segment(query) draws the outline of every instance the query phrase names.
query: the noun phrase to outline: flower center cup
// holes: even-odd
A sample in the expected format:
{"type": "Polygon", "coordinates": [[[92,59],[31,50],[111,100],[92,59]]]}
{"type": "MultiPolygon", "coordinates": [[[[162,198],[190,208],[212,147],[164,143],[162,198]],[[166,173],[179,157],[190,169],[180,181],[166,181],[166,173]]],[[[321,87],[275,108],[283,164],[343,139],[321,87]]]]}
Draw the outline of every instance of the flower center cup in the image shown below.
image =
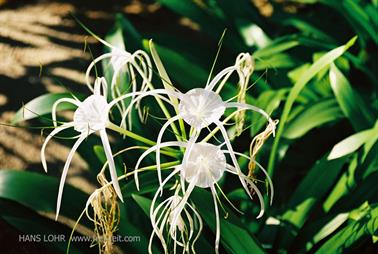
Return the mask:
{"type": "Polygon", "coordinates": [[[179,109],[179,113],[183,120],[191,126],[199,130],[207,126],[221,118],[225,111],[225,105],[220,96],[216,93],[212,91],[206,90],[201,88],[197,88],[191,90],[182,96],[184,97],[180,100],[179,109]]]}
{"type": "Polygon", "coordinates": [[[91,95],[86,99],[82,102],[75,112],[73,120],[74,120],[74,129],[79,132],[83,133],[84,132],[93,132],[98,131],[105,128],[108,120],[108,104],[106,100],[103,96],[97,95],[91,95]]]}
{"type": "Polygon", "coordinates": [[[195,178],[197,178],[195,185],[202,188],[206,188],[211,186],[219,180],[222,176],[225,170],[226,166],[226,158],[224,154],[220,149],[220,148],[214,145],[206,143],[197,143],[193,145],[190,155],[182,169],[181,173],[185,180],[190,183],[195,178]]]}

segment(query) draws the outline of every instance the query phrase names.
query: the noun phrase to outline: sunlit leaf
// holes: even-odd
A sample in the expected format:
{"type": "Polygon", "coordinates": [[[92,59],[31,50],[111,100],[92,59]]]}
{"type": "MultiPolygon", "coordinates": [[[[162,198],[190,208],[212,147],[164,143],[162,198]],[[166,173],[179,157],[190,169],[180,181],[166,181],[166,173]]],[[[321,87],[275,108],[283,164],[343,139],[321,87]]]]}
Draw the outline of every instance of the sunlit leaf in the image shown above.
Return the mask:
{"type": "MultiPolygon", "coordinates": [[[[72,95],[68,93],[57,93],[55,94],[46,94],[39,96],[27,103],[20,109],[16,113],[12,121],[13,124],[19,123],[26,120],[29,120],[43,116],[47,114],[51,113],[52,107],[55,102],[59,99],[64,98],[72,98],[72,95]]],[[[61,103],[57,109],[59,111],[64,110],[75,109],[76,107],[75,105],[68,103],[61,103]]]]}
{"type": "Polygon", "coordinates": [[[363,99],[359,96],[357,92],[353,90],[348,81],[345,77],[338,69],[335,64],[331,64],[329,75],[330,83],[340,107],[353,126],[358,130],[365,129],[372,126],[374,117],[369,111],[363,99]]]}
{"type": "Polygon", "coordinates": [[[299,94],[310,80],[320,71],[325,67],[330,64],[339,57],[347,50],[353,45],[357,38],[358,37],[354,37],[344,45],[332,50],[323,56],[314,63],[311,66],[300,78],[294,85],[286,101],[282,115],[280,119],[280,123],[278,129],[270,156],[268,170],[269,174],[273,174],[275,161],[277,154],[279,143],[288,119],[290,112],[295,101],[299,94]]]}
{"type": "Polygon", "coordinates": [[[316,103],[307,107],[293,119],[288,122],[287,127],[283,133],[283,137],[293,139],[300,137],[309,131],[314,128],[322,125],[329,122],[333,122],[338,120],[344,116],[340,109],[337,103],[334,99],[326,99],[328,100],[323,100],[316,103]]]}

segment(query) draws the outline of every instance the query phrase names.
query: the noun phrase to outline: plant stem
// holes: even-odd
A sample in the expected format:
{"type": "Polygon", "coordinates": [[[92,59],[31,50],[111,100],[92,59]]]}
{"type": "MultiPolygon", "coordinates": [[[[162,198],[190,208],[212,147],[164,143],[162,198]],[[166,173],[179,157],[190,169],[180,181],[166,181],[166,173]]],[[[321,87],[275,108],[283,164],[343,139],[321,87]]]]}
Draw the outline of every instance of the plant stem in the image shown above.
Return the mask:
{"type": "Polygon", "coordinates": [[[111,122],[108,122],[107,127],[108,128],[119,133],[127,136],[133,139],[141,142],[145,144],[153,146],[157,143],[153,141],[144,137],[127,130],[118,126],[111,122]]]}

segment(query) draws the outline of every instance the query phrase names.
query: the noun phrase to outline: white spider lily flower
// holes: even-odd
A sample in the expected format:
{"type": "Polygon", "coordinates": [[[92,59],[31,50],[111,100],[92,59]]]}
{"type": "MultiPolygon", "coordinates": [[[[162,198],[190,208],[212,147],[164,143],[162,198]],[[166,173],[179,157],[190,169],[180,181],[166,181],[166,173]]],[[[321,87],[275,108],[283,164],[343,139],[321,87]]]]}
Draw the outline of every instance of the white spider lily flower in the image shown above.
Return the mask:
{"type": "MultiPolygon", "coordinates": [[[[233,155],[230,141],[223,123],[220,120],[227,108],[237,108],[238,111],[251,110],[257,112],[266,118],[273,129],[273,135],[274,137],[275,124],[268,114],[263,110],[255,106],[249,104],[236,102],[224,101],[219,94],[220,91],[233,72],[237,72],[239,79],[239,83],[243,83],[247,82],[247,77],[254,70],[250,65],[254,62],[248,53],[242,53],[237,59],[234,65],[226,68],[217,74],[205,88],[196,88],[192,89],[185,94],[178,91],[173,91],[164,89],[160,92],[155,92],[161,94],[165,94],[178,99],[179,103],[176,109],[177,115],[168,120],[162,127],[158,135],[157,142],[158,148],[156,154],[156,161],[159,180],[160,185],[162,183],[160,161],[160,146],[164,133],[169,126],[177,120],[182,119],[195,130],[189,139],[189,151],[192,144],[194,144],[198,138],[202,129],[214,124],[220,129],[226,144],[229,150],[236,169],[240,171],[237,165],[236,157],[233,155]],[[213,89],[218,85],[217,92],[213,89]]],[[[148,94],[144,94],[135,98],[130,104],[129,109],[135,103],[139,101],[148,94]]],[[[139,189],[138,174],[136,170],[135,177],[137,188],[139,189]]],[[[184,156],[184,165],[186,160],[184,156]]],[[[190,152],[185,154],[190,155],[190,152]]],[[[125,112],[128,113],[127,109],[125,112]]]]}
{"type": "Polygon", "coordinates": [[[53,120],[56,127],[46,138],[41,150],[41,157],[43,168],[47,173],[47,165],[45,155],[45,150],[48,143],[51,138],[63,130],[73,127],[76,131],[80,133],[77,140],[74,144],[68,156],[63,169],[58,193],[56,213],[56,220],[59,214],[64,185],[68,170],[74,154],[81,143],[92,133],[99,132],[106,156],[109,164],[109,168],[113,186],[119,198],[123,203],[123,199],[117,176],[115,165],[110,145],[106,131],[106,127],[109,121],[108,117],[110,108],[115,104],[113,103],[108,103],[105,96],[106,96],[107,87],[105,79],[101,78],[97,78],[95,84],[93,94],[88,97],[83,101],[69,98],[63,98],[56,101],[53,106],[52,115],[53,120]],[[73,121],[69,122],[57,127],[56,123],[56,110],[58,105],[63,102],[74,104],[77,108],[74,113],[73,121]]]}
{"type": "Polygon", "coordinates": [[[203,227],[203,222],[197,210],[192,205],[188,204],[182,210],[178,211],[178,206],[182,200],[182,198],[179,194],[180,189],[180,185],[177,185],[174,195],[166,199],[155,208],[156,201],[158,192],[156,193],[152,204],[151,203],[150,216],[151,222],[153,226],[153,231],[150,238],[149,245],[149,253],[152,253],[152,243],[155,235],[158,237],[162,244],[165,253],[168,253],[168,245],[164,237],[168,237],[173,240],[173,253],[176,253],[177,245],[183,249],[183,253],[190,253],[190,249],[194,254],[195,252],[194,246],[199,237],[203,227]],[[176,221],[173,220],[177,217],[178,217],[176,221]],[[170,225],[167,229],[166,225],[170,225]]]}
{"type": "MultiPolygon", "coordinates": [[[[172,141],[153,146],[141,155],[134,170],[138,170],[141,161],[150,153],[158,150],[163,147],[178,146],[186,149],[182,163],[164,180],[158,189],[153,199],[151,206],[151,220],[154,231],[160,239],[165,250],[167,249],[166,244],[160,229],[164,227],[164,223],[169,225],[171,232],[175,232],[176,228],[182,226],[182,220],[181,218],[184,208],[189,205],[188,200],[192,192],[195,187],[204,188],[210,188],[213,197],[216,220],[216,228],[215,251],[219,254],[220,228],[220,222],[218,204],[217,205],[218,195],[215,186],[217,182],[221,179],[225,172],[229,172],[238,176],[241,180],[242,185],[250,198],[253,198],[252,193],[255,192],[258,197],[260,205],[260,212],[257,218],[260,218],[264,212],[264,203],[263,196],[254,181],[241,172],[239,165],[235,166],[227,163],[226,155],[230,155],[231,158],[239,156],[252,160],[249,156],[239,153],[233,151],[228,148],[227,150],[222,149],[223,144],[217,146],[206,142],[196,143],[172,141]],[[161,193],[166,183],[172,178],[180,173],[182,197],[179,197],[178,203],[173,210],[171,209],[169,214],[174,216],[164,219],[156,219],[156,215],[162,206],[168,211],[168,204],[163,203],[155,209],[155,203],[159,193],[161,193]],[[185,189],[185,182],[189,183],[185,189]]],[[[257,166],[261,169],[268,181],[270,188],[271,202],[273,198],[273,184],[267,172],[261,165],[254,161],[257,166]]],[[[177,193],[175,194],[170,202],[173,203],[173,198],[177,193]]]]}
{"type": "MultiPolygon", "coordinates": [[[[110,90],[112,99],[116,99],[122,95],[120,88],[117,84],[118,79],[120,74],[123,71],[127,73],[130,81],[131,88],[131,92],[142,91],[146,91],[152,79],[152,74],[153,74],[151,61],[147,53],[142,50],[138,50],[133,53],[131,53],[122,48],[118,48],[103,41],[101,41],[111,48],[111,52],[102,55],[93,60],[87,69],[86,74],[86,83],[90,90],[93,91],[92,85],[90,81],[90,75],[91,71],[98,62],[106,59],[110,59],[110,63],[113,68],[113,74],[111,82],[110,90]],[[139,90],[137,86],[138,82],[137,77],[139,75],[142,81],[139,90]]],[[[120,105],[116,105],[123,115],[126,108],[124,101],[120,101],[120,105]]],[[[122,120],[121,127],[126,128],[126,119],[122,120]]],[[[131,116],[130,114],[128,127],[131,128],[131,116]]],[[[136,107],[139,111],[140,118],[141,117],[141,113],[139,109],[139,104],[137,104],[136,107]]],[[[131,97],[134,99],[134,96],[131,97]]]]}

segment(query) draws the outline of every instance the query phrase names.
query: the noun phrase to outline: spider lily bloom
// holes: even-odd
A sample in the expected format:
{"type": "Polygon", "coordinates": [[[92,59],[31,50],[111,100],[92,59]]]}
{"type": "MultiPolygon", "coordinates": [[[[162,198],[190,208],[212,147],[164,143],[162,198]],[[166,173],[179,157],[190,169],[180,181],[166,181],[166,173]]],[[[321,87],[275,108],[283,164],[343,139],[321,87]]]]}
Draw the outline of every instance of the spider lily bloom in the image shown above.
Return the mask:
{"type": "MultiPolygon", "coordinates": [[[[214,123],[220,130],[231,155],[234,164],[238,171],[236,158],[232,152],[231,143],[223,124],[220,120],[227,108],[237,108],[238,111],[251,110],[259,113],[265,117],[273,128],[273,136],[275,125],[273,121],[266,112],[259,108],[249,104],[237,102],[223,101],[219,93],[226,82],[234,71],[239,75],[239,83],[245,84],[247,81],[247,77],[253,69],[250,65],[254,63],[250,55],[244,52],[238,56],[234,65],[226,68],[217,74],[205,88],[195,88],[184,94],[178,91],[170,91],[166,90],[162,92],[178,99],[179,103],[177,108],[175,108],[178,114],[167,121],[162,127],[158,135],[157,142],[158,148],[156,154],[156,161],[159,180],[161,184],[160,151],[160,146],[164,132],[171,124],[180,119],[182,119],[193,128],[193,132],[189,140],[188,150],[190,151],[191,145],[195,143],[199,136],[202,129],[214,123]],[[217,91],[213,90],[218,85],[217,91]]],[[[134,103],[142,99],[145,95],[140,95],[136,99],[130,103],[129,108],[134,103]]],[[[135,177],[138,190],[139,186],[137,171],[135,171],[135,177]]],[[[184,157],[184,165],[186,158],[190,153],[189,151],[184,157]]]]}
{"type": "Polygon", "coordinates": [[[183,249],[183,253],[185,252],[190,253],[191,249],[193,254],[195,251],[194,246],[199,237],[203,227],[203,222],[198,212],[192,205],[188,204],[183,208],[182,212],[178,210],[178,204],[182,201],[182,197],[179,195],[180,185],[177,185],[174,195],[166,199],[155,208],[156,197],[150,209],[150,217],[153,228],[149,243],[149,253],[152,253],[152,243],[155,235],[157,235],[162,244],[165,253],[169,253],[167,244],[165,240],[165,231],[167,230],[167,236],[173,240],[173,245],[174,253],[176,253],[177,244],[183,249]],[[178,212],[178,220],[174,223],[173,220],[178,212]],[[169,228],[165,226],[169,224],[169,228]]]}
{"type": "Polygon", "coordinates": [[[106,127],[109,121],[108,118],[110,108],[115,104],[113,103],[108,103],[106,99],[107,87],[105,79],[99,77],[95,82],[93,93],[93,95],[91,95],[82,102],[78,100],[69,98],[63,98],[56,101],[53,106],[52,115],[53,120],[56,127],[47,137],[41,149],[41,157],[43,168],[47,173],[47,165],[45,157],[45,148],[51,138],[63,130],[73,127],[76,131],[80,133],[77,140],[74,144],[68,156],[62,172],[58,194],[56,214],[56,220],[59,214],[64,185],[67,173],[74,154],[81,143],[92,133],[99,132],[106,156],[109,164],[109,168],[113,186],[119,198],[123,202],[122,194],[119,185],[114,162],[110,145],[106,131],[106,127]],[[56,123],[56,110],[58,105],[63,102],[73,104],[78,107],[74,113],[72,122],[65,123],[57,128],[56,123]]]}
{"type": "MultiPolygon", "coordinates": [[[[117,85],[117,79],[119,78],[119,74],[124,70],[128,75],[131,87],[131,92],[136,92],[138,88],[137,87],[137,73],[143,79],[139,91],[146,91],[152,79],[152,68],[151,61],[147,53],[142,50],[138,50],[133,53],[131,53],[122,48],[118,48],[110,44],[105,41],[101,40],[106,46],[110,47],[111,51],[100,56],[93,60],[87,69],[86,74],[86,81],[87,85],[92,92],[93,88],[90,81],[90,74],[95,64],[102,60],[109,59],[114,72],[112,77],[110,89],[111,93],[111,98],[115,99],[121,96],[122,94],[120,89],[117,85]]],[[[123,101],[121,101],[120,106],[118,104],[117,106],[122,115],[124,112],[126,107],[123,101]]],[[[124,128],[126,128],[126,123],[125,118],[120,125],[124,128]]],[[[131,114],[129,118],[129,127],[131,127],[131,114]]],[[[141,118],[141,111],[139,110],[139,114],[141,118]]],[[[139,106],[137,103],[137,110],[139,106]]],[[[134,96],[131,97],[134,99],[134,96]]]]}
{"type": "MultiPolygon", "coordinates": [[[[184,158],[182,162],[160,185],[153,199],[151,206],[151,221],[154,229],[154,233],[157,234],[161,241],[166,251],[166,244],[160,229],[164,227],[164,223],[169,224],[170,232],[176,232],[176,227],[180,228],[182,219],[181,218],[183,211],[188,204],[188,200],[192,191],[195,187],[204,188],[210,188],[213,197],[216,220],[216,233],[215,248],[217,254],[219,252],[220,230],[220,223],[218,206],[217,202],[218,196],[215,186],[225,172],[229,172],[238,176],[241,180],[243,186],[249,197],[252,199],[252,193],[255,192],[259,198],[260,206],[260,212],[257,218],[261,217],[264,212],[264,203],[263,196],[254,182],[255,179],[250,178],[241,172],[239,165],[235,166],[227,163],[226,155],[228,154],[232,157],[241,156],[251,160],[253,159],[246,155],[221,148],[224,144],[218,146],[204,142],[191,144],[188,142],[170,141],[152,147],[142,154],[136,165],[135,170],[138,170],[140,163],[149,153],[164,147],[176,146],[186,148],[184,158]],[[166,183],[176,175],[180,174],[180,184],[183,195],[179,199],[178,203],[173,210],[169,210],[168,205],[164,202],[168,202],[169,198],[155,209],[155,204],[159,193],[161,193],[166,183]],[[170,211],[169,214],[173,215],[168,221],[161,218],[156,219],[156,215],[161,207],[164,207],[163,211],[170,211]],[[189,183],[185,189],[185,182],[189,183]]],[[[266,171],[261,165],[254,161],[257,166],[262,170],[268,180],[272,201],[273,195],[273,184],[266,171]]]]}

